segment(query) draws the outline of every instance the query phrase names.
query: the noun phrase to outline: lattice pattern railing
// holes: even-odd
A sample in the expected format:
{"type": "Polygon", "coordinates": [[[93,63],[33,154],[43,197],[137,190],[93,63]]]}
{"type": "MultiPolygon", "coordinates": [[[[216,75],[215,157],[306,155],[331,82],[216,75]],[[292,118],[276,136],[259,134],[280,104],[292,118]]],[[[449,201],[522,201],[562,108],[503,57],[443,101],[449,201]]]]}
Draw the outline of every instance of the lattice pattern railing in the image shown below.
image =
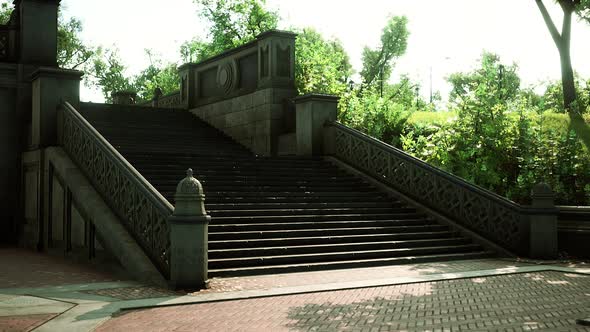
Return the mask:
{"type": "MultiPolygon", "coordinates": [[[[183,106],[181,102],[181,91],[176,91],[169,94],[162,96],[157,99],[156,103],[158,108],[182,108],[183,106]]],[[[136,105],[140,106],[150,106],[154,105],[154,100],[149,100],[147,101],[141,102],[136,105]]]]}
{"type": "Polygon", "coordinates": [[[177,91],[170,94],[163,96],[159,98],[157,103],[158,107],[163,108],[182,108],[180,91],[177,91]]]}
{"type": "Polygon", "coordinates": [[[528,214],[535,211],[525,209],[517,204],[432,166],[402,151],[350,128],[338,123],[331,123],[327,125],[333,128],[333,152],[336,157],[391,186],[400,192],[445,215],[514,252],[526,252],[528,241],[528,214]]]}
{"type": "Polygon", "coordinates": [[[173,206],[132,166],[91,126],[68,102],[62,104],[58,123],[60,143],[72,159],[83,171],[110,206],[118,215],[126,227],[165,277],[169,277],[170,247],[170,230],[167,220],[173,211],[173,206]]]}

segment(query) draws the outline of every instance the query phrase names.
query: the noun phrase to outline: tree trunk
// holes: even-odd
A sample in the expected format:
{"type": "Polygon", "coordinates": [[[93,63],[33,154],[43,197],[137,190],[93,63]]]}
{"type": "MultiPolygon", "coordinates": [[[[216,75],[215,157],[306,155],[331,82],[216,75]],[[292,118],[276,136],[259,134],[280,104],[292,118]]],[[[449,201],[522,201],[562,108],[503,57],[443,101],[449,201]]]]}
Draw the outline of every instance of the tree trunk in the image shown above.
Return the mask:
{"type": "Polygon", "coordinates": [[[572,104],[576,99],[576,93],[574,80],[574,76],[571,62],[570,51],[569,47],[561,49],[560,47],[561,73],[562,77],[563,97],[564,109],[568,111],[576,111],[572,108],[572,104]]]}
{"type": "Polygon", "coordinates": [[[576,94],[573,71],[571,61],[570,47],[571,33],[571,27],[572,15],[575,7],[571,0],[561,0],[560,2],[564,15],[561,36],[561,41],[557,44],[560,54],[562,78],[564,108],[568,111],[575,112],[576,110],[572,108],[572,104],[576,99],[576,94]]]}
{"type": "Polygon", "coordinates": [[[563,98],[564,107],[566,111],[574,111],[571,104],[576,100],[576,92],[574,82],[574,78],[570,53],[571,27],[572,14],[574,12],[576,0],[558,0],[564,15],[561,34],[556,28],[542,0],[536,0],[536,3],[540,11],[555,44],[558,49],[560,57],[562,78],[563,98]]]}

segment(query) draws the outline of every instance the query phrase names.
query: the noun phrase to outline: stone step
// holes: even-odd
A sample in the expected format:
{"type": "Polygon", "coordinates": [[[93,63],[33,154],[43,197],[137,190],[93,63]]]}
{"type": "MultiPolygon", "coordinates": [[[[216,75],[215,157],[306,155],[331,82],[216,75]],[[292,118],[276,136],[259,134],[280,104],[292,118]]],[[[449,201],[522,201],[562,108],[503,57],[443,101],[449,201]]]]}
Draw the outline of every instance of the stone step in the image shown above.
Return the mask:
{"type": "MultiPolygon", "coordinates": [[[[203,189],[206,196],[211,192],[300,192],[304,193],[311,192],[334,192],[340,190],[348,190],[357,193],[374,193],[374,188],[364,185],[349,186],[339,185],[331,185],[323,184],[303,186],[269,185],[242,185],[228,186],[210,185],[202,182],[203,189]]],[[[172,192],[176,189],[176,185],[171,182],[165,185],[161,184],[157,185],[152,183],[160,192],[172,192]]]]}
{"type": "Polygon", "coordinates": [[[458,233],[428,217],[414,207],[376,188],[363,179],[355,176],[319,157],[258,157],[232,139],[185,110],[169,110],[117,105],[106,107],[82,103],[83,113],[96,127],[160,193],[173,203],[177,184],[184,176],[186,169],[190,167],[203,186],[205,193],[205,206],[212,218],[209,227],[209,276],[224,276],[397,264],[413,262],[487,257],[491,254],[458,233]]]}
{"type": "Polygon", "coordinates": [[[409,264],[413,264],[429,262],[475,259],[480,259],[494,257],[494,253],[490,251],[485,251],[481,251],[423,255],[417,256],[393,257],[366,259],[358,259],[343,261],[322,262],[310,263],[293,263],[280,265],[239,267],[219,269],[220,268],[210,268],[208,271],[210,277],[228,277],[269,274],[310,271],[317,271],[335,269],[357,268],[379,266],[409,264]]]}
{"type": "MultiPolygon", "coordinates": [[[[246,197],[238,196],[215,196],[217,197],[206,196],[205,201],[206,205],[210,203],[216,204],[233,203],[247,203],[252,204],[257,203],[261,203],[265,204],[270,203],[304,203],[308,202],[317,203],[344,202],[363,202],[370,198],[376,202],[389,202],[390,198],[384,195],[382,196],[365,197],[351,196],[346,197],[338,196],[315,196],[285,197],[270,197],[250,196],[246,197]]],[[[174,197],[174,192],[160,192],[166,197],[174,197]]]]}
{"type": "Polygon", "coordinates": [[[400,257],[409,257],[423,255],[429,255],[451,253],[463,253],[482,249],[477,244],[466,244],[462,245],[444,246],[392,249],[380,249],[357,251],[323,252],[319,253],[299,254],[291,254],[270,256],[209,259],[209,269],[217,269],[237,267],[246,267],[267,266],[291,264],[298,264],[358,260],[400,257]]]}
{"type": "Polygon", "coordinates": [[[272,247],[223,249],[209,250],[209,258],[215,260],[215,259],[238,258],[253,258],[275,256],[326,253],[353,252],[359,252],[373,250],[384,250],[427,247],[438,247],[461,246],[470,244],[470,240],[465,238],[438,238],[434,239],[429,239],[396,241],[366,242],[356,243],[327,244],[315,245],[287,246],[272,247]]]}
{"type": "Polygon", "coordinates": [[[303,221],[284,223],[238,223],[230,224],[228,223],[218,224],[214,217],[208,228],[210,233],[246,232],[259,231],[283,230],[282,231],[292,230],[346,228],[363,227],[379,227],[404,226],[429,225],[437,225],[432,220],[421,218],[411,219],[389,220],[370,220],[330,221],[303,221]]]}
{"type": "Polygon", "coordinates": [[[207,202],[206,208],[210,210],[247,210],[255,208],[264,209],[293,209],[306,208],[310,209],[323,208],[346,208],[369,207],[389,208],[406,207],[407,205],[399,201],[384,202],[367,201],[363,202],[339,202],[297,203],[222,203],[220,204],[207,202]]]}
{"type": "Polygon", "coordinates": [[[258,215],[254,215],[242,214],[238,216],[214,216],[215,222],[222,223],[255,223],[274,222],[287,223],[299,221],[309,221],[313,220],[318,221],[339,221],[362,220],[394,220],[425,218],[424,213],[418,213],[414,208],[408,208],[404,209],[396,209],[395,211],[388,213],[353,213],[331,214],[302,214],[298,215],[292,214],[258,215]]]}
{"type": "Polygon", "coordinates": [[[415,208],[369,207],[345,208],[334,208],[314,209],[310,208],[294,209],[252,209],[236,210],[232,209],[228,210],[214,210],[206,207],[211,216],[216,218],[221,217],[261,216],[281,216],[288,215],[290,216],[303,215],[361,215],[368,214],[372,215],[377,214],[388,214],[386,215],[411,212],[412,213],[416,212],[415,208]]]}
{"type": "Polygon", "coordinates": [[[415,240],[426,239],[456,237],[460,235],[456,233],[448,230],[436,231],[421,231],[417,232],[394,233],[352,234],[314,236],[307,234],[299,236],[257,239],[225,239],[221,240],[209,239],[209,249],[253,248],[267,247],[288,246],[313,245],[347,243],[390,241],[415,240]]]}
{"type": "Polygon", "coordinates": [[[428,232],[449,230],[446,226],[440,225],[415,225],[411,226],[392,226],[370,227],[336,228],[303,229],[299,230],[273,230],[262,232],[258,231],[240,232],[218,232],[209,234],[209,240],[213,241],[220,240],[233,240],[256,239],[265,239],[299,237],[317,237],[328,236],[351,235],[376,234],[386,234],[428,232]]]}

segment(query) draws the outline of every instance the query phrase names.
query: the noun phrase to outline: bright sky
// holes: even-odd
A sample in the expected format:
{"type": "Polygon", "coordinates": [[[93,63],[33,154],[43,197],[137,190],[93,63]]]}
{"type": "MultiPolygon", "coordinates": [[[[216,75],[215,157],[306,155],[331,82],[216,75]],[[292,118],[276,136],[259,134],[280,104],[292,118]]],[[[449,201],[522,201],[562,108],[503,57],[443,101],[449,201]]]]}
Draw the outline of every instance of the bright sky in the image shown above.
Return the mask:
{"type": "MultiPolygon", "coordinates": [[[[433,90],[446,95],[450,89],[444,78],[452,72],[471,70],[484,49],[499,54],[504,62],[517,62],[524,85],[535,85],[544,80],[560,78],[559,56],[540,14],[534,0],[381,0],[346,1],[342,0],[267,0],[268,7],[279,10],[282,20],[280,28],[313,26],[326,37],[335,37],[342,41],[356,71],[361,69],[361,54],[363,46],[376,46],[388,16],[403,15],[408,16],[410,33],[407,52],[398,62],[394,70],[396,74],[406,73],[423,84],[421,92],[426,97],[429,93],[431,67],[433,90]]],[[[98,1],[62,0],[65,17],[74,16],[82,21],[84,29],[82,36],[84,40],[96,45],[117,46],[123,60],[129,68],[129,74],[135,74],[149,64],[143,49],[150,48],[167,61],[179,61],[179,45],[197,35],[206,37],[207,32],[197,13],[197,6],[190,0],[104,0],[98,1]]],[[[572,29],[571,55],[574,69],[584,78],[590,78],[590,25],[575,20],[572,29]]],[[[544,0],[559,28],[562,20],[561,10],[552,0],[544,0]]],[[[100,92],[84,88],[81,99],[99,102],[103,100],[100,92]]]]}

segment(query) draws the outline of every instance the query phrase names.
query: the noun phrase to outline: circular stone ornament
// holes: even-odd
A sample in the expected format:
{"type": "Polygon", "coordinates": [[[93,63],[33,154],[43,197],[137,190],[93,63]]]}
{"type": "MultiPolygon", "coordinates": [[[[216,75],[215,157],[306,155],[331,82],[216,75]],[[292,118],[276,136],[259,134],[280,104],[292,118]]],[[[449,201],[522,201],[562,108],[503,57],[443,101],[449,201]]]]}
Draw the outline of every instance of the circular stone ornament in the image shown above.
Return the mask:
{"type": "Polygon", "coordinates": [[[235,77],[235,66],[230,62],[226,62],[218,66],[217,77],[217,81],[218,85],[222,88],[224,93],[227,94],[232,90],[235,82],[234,75],[235,77]]]}

